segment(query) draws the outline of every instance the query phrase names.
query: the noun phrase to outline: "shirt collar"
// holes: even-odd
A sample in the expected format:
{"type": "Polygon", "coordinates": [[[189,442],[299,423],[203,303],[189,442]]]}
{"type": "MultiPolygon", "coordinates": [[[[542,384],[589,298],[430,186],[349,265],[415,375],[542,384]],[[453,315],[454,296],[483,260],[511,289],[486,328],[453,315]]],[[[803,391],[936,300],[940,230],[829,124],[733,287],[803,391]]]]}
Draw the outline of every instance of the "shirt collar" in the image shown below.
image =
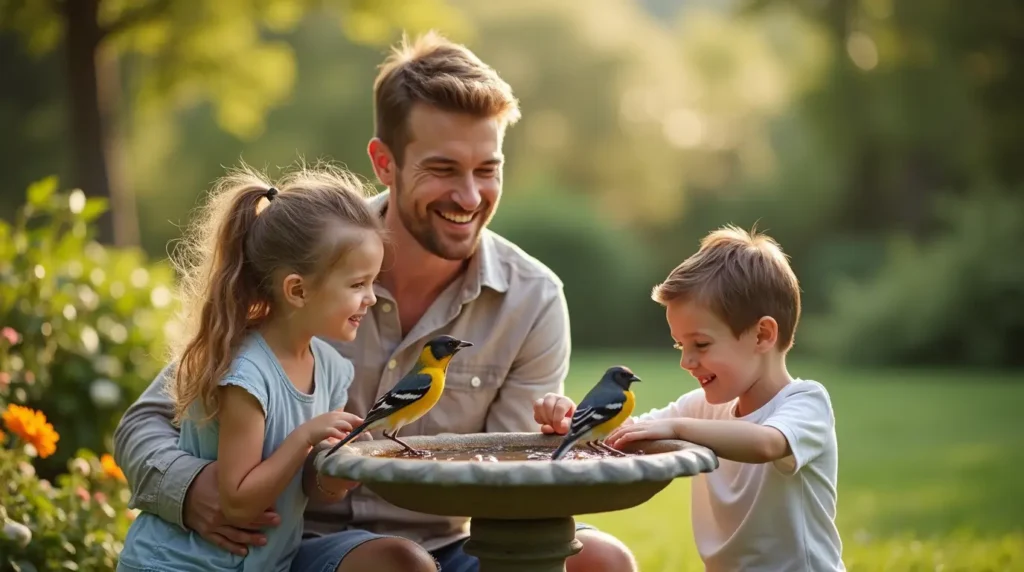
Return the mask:
{"type": "MultiPolygon", "coordinates": [[[[463,303],[470,301],[478,297],[484,286],[500,293],[508,292],[509,284],[509,271],[507,265],[503,264],[498,250],[497,235],[489,229],[483,229],[476,253],[471,257],[463,280],[462,297],[463,303]]],[[[369,198],[369,205],[383,217],[388,205],[389,189],[385,190],[369,198]]]]}

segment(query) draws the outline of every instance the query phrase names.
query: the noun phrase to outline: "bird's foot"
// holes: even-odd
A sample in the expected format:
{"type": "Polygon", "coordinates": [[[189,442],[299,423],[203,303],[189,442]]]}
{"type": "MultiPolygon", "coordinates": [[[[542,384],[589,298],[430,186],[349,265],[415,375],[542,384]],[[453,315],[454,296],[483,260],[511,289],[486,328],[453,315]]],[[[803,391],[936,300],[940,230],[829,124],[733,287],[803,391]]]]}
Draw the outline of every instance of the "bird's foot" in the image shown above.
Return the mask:
{"type": "Polygon", "coordinates": [[[627,454],[621,451],[615,449],[603,442],[597,442],[596,445],[599,449],[609,453],[614,456],[623,457],[627,457],[627,454]]]}
{"type": "Polygon", "coordinates": [[[396,435],[383,432],[383,435],[387,438],[397,443],[402,446],[405,452],[414,457],[419,457],[421,458],[431,456],[431,453],[428,451],[416,449],[412,447],[403,441],[398,439],[396,435]]]}

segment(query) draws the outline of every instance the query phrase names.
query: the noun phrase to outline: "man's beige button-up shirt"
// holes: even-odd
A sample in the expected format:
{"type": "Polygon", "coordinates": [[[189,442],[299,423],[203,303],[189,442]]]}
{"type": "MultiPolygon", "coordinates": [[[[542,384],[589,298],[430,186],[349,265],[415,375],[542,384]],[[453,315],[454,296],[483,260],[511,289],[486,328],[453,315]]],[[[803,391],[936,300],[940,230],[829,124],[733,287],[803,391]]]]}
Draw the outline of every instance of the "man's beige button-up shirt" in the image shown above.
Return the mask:
{"type": "MultiPolygon", "coordinates": [[[[449,366],[445,391],[437,405],[419,421],[402,429],[399,436],[506,431],[536,431],[531,402],[549,392],[562,392],[571,352],[569,319],[561,281],[547,267],[495,233],[485,230],[464,274],[455,280],[435,301],[406,337],[402,337],[397,305],[385,288],[375,285],[378,301],[363,318],[356,340],[334,346],[356,366],[346,410],[364,417],[371,405],[412,368],[424,343],[442,332],[475,344],[459,353],[449,366]]],[[[177,449],[177,430],[170,425],[171,403],[161,390],[163,372],[126,413],[115,435],[117,463],[124,467],[133,491],[132,505],[180,525],[185,492],[192,480],[206,463],[177,449]]],[[[385,502],[362,486],[338,504],[306,507],[306,532],[326,533],[353,528],[407,537],[431,550],[467,536],[468,519],[416,514],[385,502]]],[[[387,192],[371,198],[372,205],[384,211],[387,192]]]]}

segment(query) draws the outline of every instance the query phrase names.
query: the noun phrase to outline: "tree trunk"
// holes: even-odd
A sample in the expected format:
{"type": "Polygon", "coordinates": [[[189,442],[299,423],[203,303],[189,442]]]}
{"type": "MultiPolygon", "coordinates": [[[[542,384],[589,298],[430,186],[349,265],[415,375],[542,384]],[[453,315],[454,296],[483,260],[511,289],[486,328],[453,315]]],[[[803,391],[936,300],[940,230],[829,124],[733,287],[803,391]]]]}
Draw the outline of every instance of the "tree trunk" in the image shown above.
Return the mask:
{"type": "Polygon", "coordinates": [[[73,185],[81,188],[87,195],[108,198],[110,210],[97,221],[100,241],[121,246],[137,245],[140,241],[134,195],[124,183],[122,175],[117,117],[117,105],[120,86],[115,55],[102,46],[103,32],[98,23],[97,18],[99,0],[69,0],[62,3],[66,28],[66,57],[68,84],[71,106],[74,170],[73,185]]]}

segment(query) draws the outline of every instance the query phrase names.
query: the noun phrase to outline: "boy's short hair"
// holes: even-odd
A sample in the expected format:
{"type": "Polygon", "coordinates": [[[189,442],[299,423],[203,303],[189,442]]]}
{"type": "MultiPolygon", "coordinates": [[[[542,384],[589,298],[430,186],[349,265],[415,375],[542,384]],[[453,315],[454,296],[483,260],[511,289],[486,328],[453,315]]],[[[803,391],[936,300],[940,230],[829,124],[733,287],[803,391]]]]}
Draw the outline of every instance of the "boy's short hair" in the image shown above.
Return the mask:
{"type": "Polygon", "coordinates": [[[800,315],[801,307],[799,283],[789,264],[787,257],[774,239],[753,229],[750,233],[731,224],[709,233],[701,242],[700,249],[675,268],[664,281],[653,288],[652,299],[665,306],[674,301],[692,301],[705,305],[729,326],[734,335],[738,336],[756,324],[761,317],[770,316],[778,322],[778,346],[782,352],[792,348],[794,334],[800,315]]]}
{"type": "Polygon", "coordinates": [[[408,125],[408,118],[414,105],[420,103],[432,106],[445,111],[466,113],[483,118],[501,118],[504,127],[516,123],[521,115],[519,104],[510,87],[495,70],[481,60],[465,46],[452,42],[437,32],[431,31],[411,41],[405,35],[381,66],[374,84],[374,104],[375,136],[388,146],[400,168],[403,161],[404,151],[411,138],[408,125]]]}

